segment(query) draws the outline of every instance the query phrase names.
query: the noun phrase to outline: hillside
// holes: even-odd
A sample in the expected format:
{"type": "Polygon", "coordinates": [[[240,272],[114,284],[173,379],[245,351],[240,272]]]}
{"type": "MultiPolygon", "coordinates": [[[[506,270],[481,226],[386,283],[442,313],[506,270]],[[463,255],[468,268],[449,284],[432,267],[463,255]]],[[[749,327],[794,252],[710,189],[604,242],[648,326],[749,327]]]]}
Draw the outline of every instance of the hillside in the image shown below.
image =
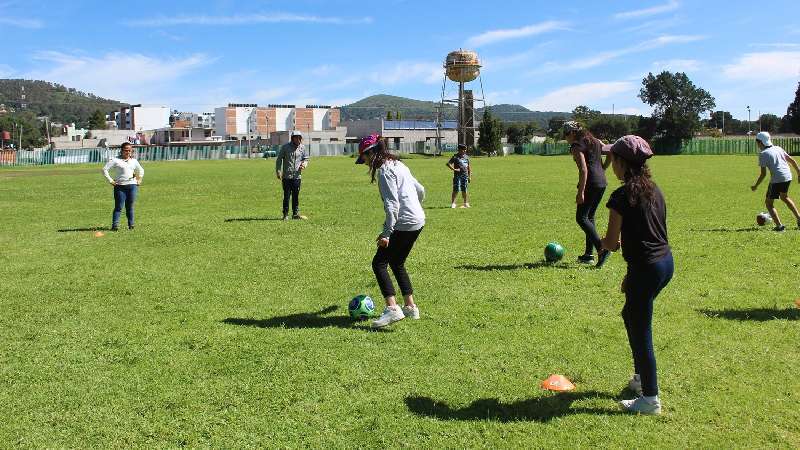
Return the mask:
{"type": "MultiPolygon", "coordinates": [[[[424,101],[389,95],[374,95],[360,100],[352,104],[341,107],[342,120],[374,119],[385,118],[388,110],[393,113],[400,112],[403,119],[424,119],[431,120],[436,117],[436,108],[440,103],[432,101],[424,101]]],[[[503,122],[526,122],[535,121],[545,127],[549,119],[556,116],[569,117],[571,113],[561,112],[547,112],[531,111],[521,105],[505,104],[491,106],[491,112],[503,122]]],[[[455,119],[457,112],[455,105],[445,105],[444,119],[455,119]]],[[[483,108],[478,108],[476,114],[480,117],[483,113],[483,108]]]]}
{"type": "Polygon", "coordinates": [[[54,83],[35,80],[9,79],[0,79],[0,103],[19,111],[22,102],[27,104],[26,110],[30,111],[39,116],[48,116],[51,121],[65,123],[74,123],[84,127],[88,122],[90,115],[98,109],[104,113],[119,109],[122,104],[117,101],[103,98],[54,83]],[[23,86],[25,98],[22,100],[23,86]]]}

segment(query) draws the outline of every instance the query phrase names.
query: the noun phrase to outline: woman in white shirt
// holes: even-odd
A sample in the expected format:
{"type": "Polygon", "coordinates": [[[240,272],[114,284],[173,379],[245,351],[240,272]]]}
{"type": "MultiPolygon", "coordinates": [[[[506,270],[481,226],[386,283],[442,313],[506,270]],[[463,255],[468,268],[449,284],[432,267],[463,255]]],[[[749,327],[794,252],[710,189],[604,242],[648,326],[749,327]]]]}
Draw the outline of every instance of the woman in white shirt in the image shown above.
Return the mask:
{"type": "Polygon", "coordinates": [[[138,187],[144,175],[144,170],[137,160],[131,157],[133,151],[131,143],[123,143],[121,149],[121,153],[120,157],[110,159],[105,165],[102,170],[103,174],[109,183],[114,186],[114,195],[115,205],[112,217],[112,231],[117,231],[123,206],[125,207],[128,225],[129,230],[134,230],[134,205],[138,192],[138,187]],[[108,174],[111,169],[116,170],[113,178],[108,174]]]}

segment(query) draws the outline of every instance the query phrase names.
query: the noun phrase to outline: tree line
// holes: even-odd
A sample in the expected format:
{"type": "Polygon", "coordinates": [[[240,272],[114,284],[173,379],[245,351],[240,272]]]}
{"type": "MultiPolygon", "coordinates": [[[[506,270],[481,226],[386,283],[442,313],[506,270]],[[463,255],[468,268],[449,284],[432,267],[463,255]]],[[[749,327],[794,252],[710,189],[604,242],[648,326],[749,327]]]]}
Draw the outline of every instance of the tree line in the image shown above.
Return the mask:
{"type": "Polygon", "coordinates": [[[584,105],[577,106],[569,117],[561,116],[552,117],[548,122],[547,129],[543,129],[535,122],[504,124],[491,115],[491,111],[485,111],[480,128],[481,134],[478,146],[484,152],[500,151],[501,137],[505,136],[510,144],[519,145],[529,142],[533,136],[544,136],[556,140],[563,139],[562,127],[565,120],[575,120],[583,124],[599,139],[610,142],[629,134],[636,134],[652,142],[657,151],[664,153],[678,152],[684,142],[698,136],[745,135],[751,132],[766,131],[772,133],[791,133],[800,134],[800,81],[797,88],[793,102],[788,106],[786,114],[780,118],[773,114],[762,114],[753,121],[742,121],[733,118],[729,111],[714,111],[716,105],[714,97],[705,90],[695,85],[685,73],[664,71],[656,75],[650,73],[643,79],[638,98],[654,109],[651,116],[612,115],[603,114],[584,105]]]}

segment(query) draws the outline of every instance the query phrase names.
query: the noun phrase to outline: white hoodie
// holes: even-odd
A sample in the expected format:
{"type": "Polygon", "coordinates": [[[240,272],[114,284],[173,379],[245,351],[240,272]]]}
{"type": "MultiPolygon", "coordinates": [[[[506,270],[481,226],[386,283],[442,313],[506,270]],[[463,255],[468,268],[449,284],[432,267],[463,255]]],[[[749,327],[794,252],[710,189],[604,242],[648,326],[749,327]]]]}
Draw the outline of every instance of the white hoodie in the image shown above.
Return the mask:
{"type": "Polygon", "coordinates": [[[379,191],[384,204],[386,218],[381,236],[388,238],[394,230],[403,231],[415,231],[421,229],[425,224],[425,215],[421,204],[424,199],[425,193],[424,187],[415,179],[406,165],[399,161],[388,160],[377,170],[379,191]]]}

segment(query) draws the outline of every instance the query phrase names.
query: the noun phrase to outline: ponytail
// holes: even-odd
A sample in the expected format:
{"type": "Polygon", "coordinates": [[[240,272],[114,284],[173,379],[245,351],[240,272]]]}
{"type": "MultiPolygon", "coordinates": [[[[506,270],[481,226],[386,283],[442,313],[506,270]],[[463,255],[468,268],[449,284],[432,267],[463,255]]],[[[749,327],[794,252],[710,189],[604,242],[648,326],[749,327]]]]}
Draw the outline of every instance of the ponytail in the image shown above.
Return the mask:
{"type": "Polygon", "coordinates": [[[655,184],[651,178],[651,173],[647,164],[635,165],[626,162],[626,166],[624,180],[628,201],[631,206],[643,205],[648,206],[650,205],[654,196],[655,188],[655,184]]]}
{"type": "Polygon", "coordinates": [[[375,183],[375,172],[388,160],[397,160],[396,156],[388,152],[384,139],[380,138],[377,144],[371,151],[373,154],[370,165],[370,170],[371,182],[375,183]]]}

